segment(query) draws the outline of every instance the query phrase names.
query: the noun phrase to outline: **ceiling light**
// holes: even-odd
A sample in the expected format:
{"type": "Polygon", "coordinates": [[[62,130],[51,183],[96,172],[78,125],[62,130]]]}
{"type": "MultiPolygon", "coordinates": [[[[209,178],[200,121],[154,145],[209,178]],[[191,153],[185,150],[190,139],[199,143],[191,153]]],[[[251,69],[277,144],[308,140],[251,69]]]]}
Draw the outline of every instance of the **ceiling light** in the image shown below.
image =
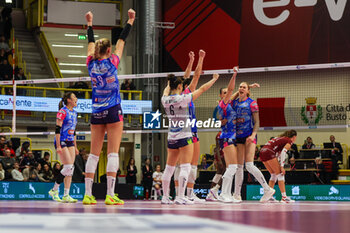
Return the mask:
{"type": "Polygon", "coordinates": [[[68,34],[63,34],[67,37],[77,37],[79,35],[77,34],[72,34],[66,33],[68,34]]]}
{"type": "Polygon", "coordinates": [[[62,74],[81,74],[84,73],[80,70],[60,70],[62,74]]]}
{"type": "Polygon", "coordinates": [[[5,3],[12,3],[12,0],[5,0],[5,3]]]}
{"type": "Polygon", "coordinates": [[[53,47],[59,47],[74,48],[84,48],[84,46],[82,45],[73,45],[59,44],[52,44],[53,47]]]}
{"type": "Polygon", "coordinates": [[[85,58],[88,56],[84,55],[68,55],[68,57],[81,58],[85,58]]]}
{"type": "Polygon", "coordinates": [[[66,66],[86,66],[86,64],[71,63],[59,63],[59,65],[66,66]]]}
{"type": "Polygon", "coordinates": [[[94,35],[94,37],[99,37],[99,35],[94,35]]]}

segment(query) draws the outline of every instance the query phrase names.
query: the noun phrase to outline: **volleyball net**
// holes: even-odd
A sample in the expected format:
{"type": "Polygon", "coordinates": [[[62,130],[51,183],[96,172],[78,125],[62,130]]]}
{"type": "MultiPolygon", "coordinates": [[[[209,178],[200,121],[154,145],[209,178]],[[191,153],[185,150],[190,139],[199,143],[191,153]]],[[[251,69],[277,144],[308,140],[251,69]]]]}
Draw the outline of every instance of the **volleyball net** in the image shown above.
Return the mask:
{"type": "MultiPolygon", "coordinates": [[[[308,129],[321,128],[330,129],[347,128],[350,109],[349,93],[348,88],[350,84],[350,63],[339,63],[337,64],[326,64],[295,66],[265,67],[259,68],[240,69],[236,82],[235,92],[241,82],[254,83],[259,83],[261,87],[252,89],[251,96],[259,105],[260,130],[308,129]]],[[[66,91],[73,91],[78,97],[77,109],[79,116],[77,134],[89,134],[89,124],[91,112],[91,100],[90,77],[79,77],[75,78],[19,80],[13,81],[0,81],[1,94],[0,96],[1,126],[10,126],[13,132],[2,132],[1,135],[53,135],[54,131],[29,132],[26,128],[39,121],[46,125],[54,125],[59,102],[66,91]],[[83,89],[69,85],[72,83],[83,83],[87,88],[83,89]]],[[[119,75],[120,87],[125,79],[133,80],[137,88],[133,91],[121,91],[123,113],[126,125],[124,133],[167,133],[166,122],[161,119],[164,114],[164,110],[161,105],[160,99],[167,82],[168,73],[152,73],[150,74],[119,75]],[[148,119],[149,115],[157,111],[161,112],[160,125],[153,126],[148,119]]],[[[207,124],[200,127],[198,131],[209,132],[219,131],[214,125],[215,117],[215,109],[219,100],[219,90],[226,87],[232,75],[232,70],[224,70],[215,70],[203,71],[197,87],[199,87],[211,79],[214,73],[220,74],[218,81],[195,102],[197,119],[207,124]]],[[[183,76],[185,72],[174,72],[175,76],[183,76]]]]}

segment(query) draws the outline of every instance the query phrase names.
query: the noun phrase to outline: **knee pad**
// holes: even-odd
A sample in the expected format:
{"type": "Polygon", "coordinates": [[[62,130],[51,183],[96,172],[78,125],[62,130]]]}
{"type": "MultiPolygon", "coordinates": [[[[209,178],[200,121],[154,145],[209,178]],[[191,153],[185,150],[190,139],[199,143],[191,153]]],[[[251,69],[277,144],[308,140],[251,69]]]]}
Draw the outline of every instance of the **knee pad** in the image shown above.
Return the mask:
{"type": "Polygon", "coordinates": [[[277,180],[280,181],[285,181],[285,176],[282,174],[278,174],[277,176],[277,180]]]}
{"type": "Polygon", "coordinates": [[[235,174],[237,170],[237,166],[238,168],[237,164],[230,164],[226,170],[223,176],[223,178],[229,178],[233,179],[233,177],[235,174]]]}
{"type": "Polygon", "coordinates": [[[173,169],[175,170],[174,173],[174,180],[177,181],[178,181],[180,170],[180,166],[178,165],[173,169]]]}
{"type": "Polygon", "coordinates": [[[191,168],[188,180],[188,183],[190,183],[194,184],[197,176],[197,166],[193,165],[191,165],[191,168]]]}
{"type": "Polygon", "coordinates": [[[73,176],[74,169],[74,165],[72,164],[65,164],[62,169],[61,171],[60,171],[63,176],[73,176]]]}
{"type": "Polygon", "coordinates": [[[218,184],[222,176],[223,175],[217,174],[216,173],[212,180],[213,183],[218,184]]]}
{"type": "Polygon", "coordinates": [[[162,180],[169,181],[170,181],[173,174],[175,170],[175,166],[166,165],[164,172],[162,176],[162,180]]]}
{"type": "Polygon", "coordinates": [[[253,162],[246,162],[245,165],[246,168],[249,173],[253,173],[254,169],[255,168],[256,168],[253,162]]]}
{"type": "Polygon", "coordinates": [[[190,163],[185,163],[187,164],[181,164],[180,167],[179,180],[181,176],[182,177],[186,178],[187,181],[191,171],[191,167],[190,163]]]}
{"type": "Polygon", "coordinates": [[[276,182],[277,180],[277,175],[275,174],[271,174],[270,181],[276,182]]]}
{"type": "Polygon", "coordinates": [[[91,154],[90,154],[87,161],[85,169],[86,174],[87,173],[95,173],[99,159],[99,157],[95,155],[91,154]]]}
{"type": "Polygon", "coordinates": [[[107,162],[107,166],[106,171],[109,172],[117,173],[119,166],[119,154],[117,153],[112,153],[108,154],[107,158],[108,158],[107,162]]]}

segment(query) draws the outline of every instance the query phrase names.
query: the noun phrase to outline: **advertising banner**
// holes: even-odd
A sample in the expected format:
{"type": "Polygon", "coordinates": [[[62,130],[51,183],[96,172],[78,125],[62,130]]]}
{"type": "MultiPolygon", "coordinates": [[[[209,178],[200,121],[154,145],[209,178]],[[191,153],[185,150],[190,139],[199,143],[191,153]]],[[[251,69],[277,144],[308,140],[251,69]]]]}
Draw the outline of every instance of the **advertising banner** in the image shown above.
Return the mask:
{"type": "MultiPolygon", "coordinates": [[[[61,99],[59,98],[34,97],[33,97],[17,96],[16,99],[16,110],[28,111],[49,112],[58,112],[58,105],[61,99]]],[[[141,114],[145,111],[150,111],[152,108],[152,101],[145,100],[122,100],[121,104],[122,108],[124,114],[141,114]]],[[[77,103],[76,111],[79,113],[92,113],[92,103],[91,99],[79,99],[77,103]]],[[[13,106],[13,96],[7,95],[0,95],[0,109],[7,110],[12,110],[13,106]]]]}
{"type": "MultiPolygon", "coordinates": [[[[53,187],[54,183],[32,182],[6,182],[2,181],[0,184],[0,200],[49,200],[53,199],[48,195],[49,190],[53,187]]],[[[82,200],[85,192],[85,183],[72,183],[70,192],[70,196],[76,199],[82,200]]],[[[59,196],[62,197],[64,190],[64,184],[62,183],[59,188],[59,196]]]]}
{"type": "MultiPolygon", "coordinates": [[[[294,200],[299,201],[350,201],[350,185],[286,185],[286,192],[289,197],[294,200]]],[[[262,187],[258,185],[247,185],[246,200],[260,200],[264,193],[264,191],[262,187]]],[[[274,196],[277,200],[281,200],[281,196],[279,188],[275,186],[276,193],[274,196]]]]}

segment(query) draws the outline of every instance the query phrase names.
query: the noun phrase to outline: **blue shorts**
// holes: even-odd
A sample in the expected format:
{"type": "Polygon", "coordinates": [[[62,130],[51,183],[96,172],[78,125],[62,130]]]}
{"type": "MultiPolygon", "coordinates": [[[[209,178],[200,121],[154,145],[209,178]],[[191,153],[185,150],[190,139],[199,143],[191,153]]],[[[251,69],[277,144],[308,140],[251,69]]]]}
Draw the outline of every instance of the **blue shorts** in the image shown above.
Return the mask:
{"type": "Polygon", "coordinates": [[[236,141],[235,139],[225,138],[220,139],[222,138],[219,139],[220,148],[221,150],[228,146],[232,145],[236,146],[236,141]]]}
{"type": "MultiPolygon", "coordinates": [[[[240,138],[236,137],[236,143],[239,144],[245,144],[246,143],[246,139],[251,136],[247,136],[247,137],[240,138]]],[[[252,142],[255,144],[257,144],[257,136],[256,134],[255,140],[252,142]]]]}
{"type": "Polygon", "coordinates": [[[184,139],[174,140],[168,140],[168,148],[171,149],[178,149],[182,147],[184,147],[193,143],[192,140],[192,138],[182,138],[184,139]]]}
{"type": "MultiPolygon", "coordinates": [[[[60,144],[61,144],[61,148],[68,147],[74,147],[75,145],[74,146],[74,141],[61,141],[60,144]]],[[[56,140],[54,143],[55,149],[57,149],[56,144],[56,140]]]]}
{"type": "Polygon", "coordinates": [[[96,113],[92,113],[91,118],[91,124],[105,124],[118,122],[123,121],[123,115],[122,111],[121,106],[120,104],[117,105],[112,107],[108,109],[101,112],[96,113]]]}
{"type": "Polygon", "coordinates": [[[197,132],[192,132],[192,139],[193,143],[199,142],[199,138],[198,137],[197,132]]]}

